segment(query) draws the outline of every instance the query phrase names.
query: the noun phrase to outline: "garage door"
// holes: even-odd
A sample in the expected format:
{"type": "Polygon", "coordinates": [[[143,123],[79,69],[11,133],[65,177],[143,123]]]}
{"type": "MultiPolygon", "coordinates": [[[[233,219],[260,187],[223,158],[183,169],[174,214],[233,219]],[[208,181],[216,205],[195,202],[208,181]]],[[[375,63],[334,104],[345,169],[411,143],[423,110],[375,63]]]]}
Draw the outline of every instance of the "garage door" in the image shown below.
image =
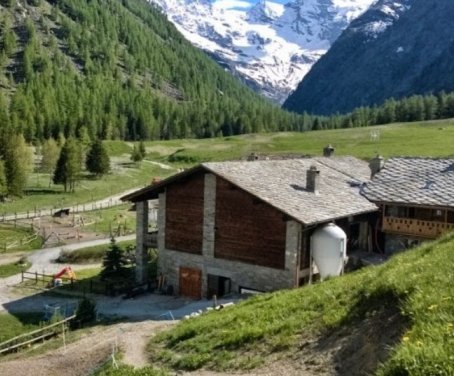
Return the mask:
{"type": "Polygon", "coordinates": [[[180,267],[180,275],[179,279],[180,295],[183,296],[190,297],[196,299],[201,299],[201,288],[202,284],[201,275],[201,270],[194,268],[180,267]]]}

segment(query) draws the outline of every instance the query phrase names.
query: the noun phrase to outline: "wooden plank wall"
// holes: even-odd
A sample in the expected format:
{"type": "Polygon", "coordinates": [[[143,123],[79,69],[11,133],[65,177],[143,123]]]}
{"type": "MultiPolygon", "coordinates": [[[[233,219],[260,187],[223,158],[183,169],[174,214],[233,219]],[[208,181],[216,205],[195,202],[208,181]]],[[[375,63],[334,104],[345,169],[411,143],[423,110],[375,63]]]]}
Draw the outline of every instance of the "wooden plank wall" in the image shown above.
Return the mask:
{"type": "Polygon", "coordinates": [[[166,194],[166,213],[165,236],[165,247],[168,249],[197,254],[202,254],[203,230],[204,182],[204,174],[201,173],[195,176],[191,176],[188,180],[178,182],[167,187],[166,194]]]}
{"type": "Polygon", "coordinates": [[[285,269],[286,222],[281,212],[228,182],[218,177],[216,185],[216,206],[215,257],[238,261],[275,268],[285,269]]]}

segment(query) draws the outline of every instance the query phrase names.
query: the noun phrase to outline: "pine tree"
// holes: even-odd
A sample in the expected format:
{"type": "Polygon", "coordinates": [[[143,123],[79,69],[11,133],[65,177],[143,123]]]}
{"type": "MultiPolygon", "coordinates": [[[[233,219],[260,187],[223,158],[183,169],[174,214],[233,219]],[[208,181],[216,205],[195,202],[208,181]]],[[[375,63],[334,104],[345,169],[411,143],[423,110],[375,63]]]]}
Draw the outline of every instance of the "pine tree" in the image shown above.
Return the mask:
{"type": "Polygon", "coordinates": [[[124,254],[123,250],[116,242],[114,238],[111,238],[111,243],[108,250],[105,255],[103,261],[103,266],[100,274],[101,276],[101,280],[122,278],[129,276],[129,268],[127,267],[129,263],[124,254]]]}
{"type": "Polygon", "coordinates": [[[79,152],[78,146],[75,140],[69,137],[66,141],[61,150],[59,158],[56,167],[53,178],[53,182],[56,184],[63,184],[65,192],[69,191],[74,192],[76,182],[79,177],[81,169],[80,167],[79,152]]]}
{"type": "Polygon", "coordinates": [[[101,140],[97,139],[92,145],[88,152],[86,159],[86,167],[88,171],[98,176],[98,177],[109,172],[110,170],[110,160],[106,150],[101,140]]]}

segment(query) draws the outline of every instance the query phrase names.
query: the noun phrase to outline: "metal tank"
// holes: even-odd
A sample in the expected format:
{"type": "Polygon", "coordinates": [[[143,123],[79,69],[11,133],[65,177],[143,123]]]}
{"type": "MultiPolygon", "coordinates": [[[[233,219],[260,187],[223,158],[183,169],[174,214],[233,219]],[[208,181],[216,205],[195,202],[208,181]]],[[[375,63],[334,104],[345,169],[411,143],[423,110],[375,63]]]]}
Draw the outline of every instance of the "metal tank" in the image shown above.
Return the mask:
{"type": "MultiPolygon", "coordinates": [[[[317,267],[322,280],[330,276],[337,276],[343,273],[344,263],[346,259],[346,251],[347,237],[344,231],[339,227],[333,223],[329,223],[316,230],[311,237],[311,258],[317,267]]],[[[311,275],[312,273],[312,263],[311,265],[311,275]]]]}

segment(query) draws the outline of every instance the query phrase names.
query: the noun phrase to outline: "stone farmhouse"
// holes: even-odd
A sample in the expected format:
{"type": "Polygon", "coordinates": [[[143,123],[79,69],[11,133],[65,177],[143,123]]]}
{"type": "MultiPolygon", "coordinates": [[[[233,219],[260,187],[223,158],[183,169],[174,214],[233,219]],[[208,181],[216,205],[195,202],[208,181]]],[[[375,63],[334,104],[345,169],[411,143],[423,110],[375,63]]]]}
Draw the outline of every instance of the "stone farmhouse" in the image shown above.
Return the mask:
{"type": "Polygon", "coordinates": [[[135,202],[137,214],[136,280],[140,283],[146,280],[146,252],[148,248],[159,248],[158,270],[175,291],[181,295],[195,298],[221,296],[230,292],[239,292],[247,290],[267,291],[296,287],[306,282],[309,274],[310,254],[310,237],[314,230],[333,221],[346,232],[348,238],[347,251],[358,249],[374,251],[374,228],[379,217],[377,205],[362,196],[359,191],[370,180],[371,172],[367,163],[352,157],[316,157],[284,160],[263,160],[204,163],[123,197],[124,201],[135,202]],[[149,200],[158,200],[157,231],[150,231],[148,216],[149,200]]]}
{"type": "Polygon", "coordinates": [[[384,249],[387,253],[417,244],[422,240],[433,239],[447,231],[454,230],[454,159],[400,157],[388,159],[385,165],[383,161],[377,164],[377,170],[381,170],[374,177],[362,190],[363,195],[379,206],[381,219],[381,230],[385,235],[384,249]]]}

